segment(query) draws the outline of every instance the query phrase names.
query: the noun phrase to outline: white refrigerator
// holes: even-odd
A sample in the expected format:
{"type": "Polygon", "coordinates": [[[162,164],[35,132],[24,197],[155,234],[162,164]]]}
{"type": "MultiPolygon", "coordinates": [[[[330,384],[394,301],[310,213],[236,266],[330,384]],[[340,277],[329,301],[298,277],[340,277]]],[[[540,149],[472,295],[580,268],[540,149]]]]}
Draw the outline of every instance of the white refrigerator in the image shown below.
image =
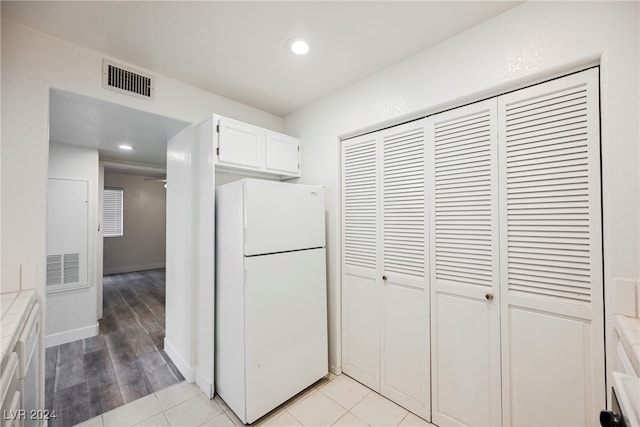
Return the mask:
{"type": "Polygon", "coordinates": [[[251,423],[328,374],[324,191],[322,187],[252,179],[245,179],[216,187],[216,321],[215,390],[243,422],[251,423]]]}

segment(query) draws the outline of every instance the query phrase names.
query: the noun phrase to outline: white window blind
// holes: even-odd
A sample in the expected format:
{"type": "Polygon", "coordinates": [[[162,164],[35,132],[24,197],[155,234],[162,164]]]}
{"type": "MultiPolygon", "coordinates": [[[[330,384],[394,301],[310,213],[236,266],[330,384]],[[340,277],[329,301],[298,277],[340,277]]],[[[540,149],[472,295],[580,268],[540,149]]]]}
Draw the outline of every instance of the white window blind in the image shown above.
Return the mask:
{"type": "Polygon", "coordinates": [[[103,214],[103,233],[104,237],[118,237],[123,236],[123,205],[124,191],[120,188],[105,188],[104,191],[103,214]]]}

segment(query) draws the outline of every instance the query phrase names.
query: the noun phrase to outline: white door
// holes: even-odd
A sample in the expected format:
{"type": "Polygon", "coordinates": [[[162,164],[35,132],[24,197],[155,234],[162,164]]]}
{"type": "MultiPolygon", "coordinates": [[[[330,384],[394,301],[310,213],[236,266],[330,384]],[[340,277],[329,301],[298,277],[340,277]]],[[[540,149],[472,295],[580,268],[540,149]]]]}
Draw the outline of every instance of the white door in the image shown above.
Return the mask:
{"type": "Polygon", "coordinates": [[[498,97],[500,145],[501,285],[503,388],[503,419],[505,425],[568,426],[597,424],[599,410],[605,406],[605,388],[600,184],[598,69],[586,71],[498,97]]]}
{"type": "Polygon", "coordinates": [[[88,278],[88,263],[89,259],[88,250],[88,182],[85,180],[49,178],[48,182],[47,205],[47,263],[46,286],[47,292],[86,287],[90,285],[88,278]]]}
{"type": "Polygon", "coordinates": [[[255,169],[264,169],[265,132],[264,129],[231,119],[220,118],[219,125],[218,164],[255,169]]]}
{"type": "Polygon", "coordinates": [[[324,189],[319,186],[314,186],[253,179],[245,179],[245,213],[245,255],[254,255],[321,247],[325,247],[325,220],[324,189]]]}
{"type": "Polygon", "coordinates": [[[327,323],[326,300],[325,248],[251,257],[245,259],[246,277],[245,281],[246,381],[246,421],[251,423],[321,378],[328,373],[327,323]]]}
{"type": "Polygon", "coordinates": [[[381,187],[382,201],[382,296],[382,328],[380,393],[424,418],[430,418],[429,355],[429,293],[427,284],[428,264],[426,240],[425,153],[424,119],[381,132],[382,154],[381,187]]]}
{"type": "Polygon", "coordinates": [[[343,168],[342,173],[343,216],[342,279],[342,335],[343,369],[345,373],[376,391],[380,391],[380,288],[379,283],[382,271],[379,266],[378,227],[379,218],[378,159],[377,149],[378,139],[377,134],[363,136],[344,141],[342,145],[343,168]]]}
{"type": "Polygon", "coordinates": [[[357,137],[343,142],[343,273],[343,368],[345,373],[426,419],[430,418],[429,346],[429,303],[426,235],[427,233],[425,183],[425,121],[421,120],[373,134],[357,137]]]}
{"type": "Polygon", "coordinates": [[[432,422],[438,425],[501,425],[500,366],[500,336],[498,227],[496,111],[496,100],[492,99],[432,116],[427,121],[430,204],[431,337],[432,359],[432,422]]]}

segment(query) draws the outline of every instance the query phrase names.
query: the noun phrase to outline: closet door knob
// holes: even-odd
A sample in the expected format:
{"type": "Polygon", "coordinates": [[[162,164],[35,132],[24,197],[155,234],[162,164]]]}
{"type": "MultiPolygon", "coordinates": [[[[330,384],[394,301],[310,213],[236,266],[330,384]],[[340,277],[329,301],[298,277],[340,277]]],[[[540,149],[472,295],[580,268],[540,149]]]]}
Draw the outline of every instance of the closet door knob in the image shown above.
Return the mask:
{"type": "Polygon", "coordinates": [[[385,282],[387,280],[387,276],[385,275],[383,275],[382,278],[385,282]]]}
{"type": "Polygon", "coordinates": [[[488,301],[492,301],[494,298],[493,294],[489,293],[488,292],[485,296],[485,297],[488,301]]]}

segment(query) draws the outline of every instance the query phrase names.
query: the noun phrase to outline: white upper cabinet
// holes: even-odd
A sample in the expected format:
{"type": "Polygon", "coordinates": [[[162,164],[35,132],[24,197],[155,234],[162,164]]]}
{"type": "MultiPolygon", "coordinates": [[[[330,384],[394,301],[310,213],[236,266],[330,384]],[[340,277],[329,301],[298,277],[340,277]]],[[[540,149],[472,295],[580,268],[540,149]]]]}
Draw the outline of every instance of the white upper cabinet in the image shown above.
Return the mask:
{"type": "Polygon", "coordinates": [[[217,165],[224,168],[240,171],[248,171],[261,174],[276,175],[282,177],[299,177],[299,152],[300,140],[296,138],[238,121],[226,118],[219,118],[218,126],[217,165]]]}
{"type": "Polygon", "coordinates": [[[299,176],[299,154],[300,140],[293,137],[270,131],[266,131],[266,145],[265,168],[268,171],[283,174],[299,176]]]}
{"type": "Polygon", "coordinates": [[[265,130],[261,128],[231,119],[221,118],[219,122],[218,164],[251,169],[263,169],[265,164],[264,160],[265,144],[265,130]]]}

